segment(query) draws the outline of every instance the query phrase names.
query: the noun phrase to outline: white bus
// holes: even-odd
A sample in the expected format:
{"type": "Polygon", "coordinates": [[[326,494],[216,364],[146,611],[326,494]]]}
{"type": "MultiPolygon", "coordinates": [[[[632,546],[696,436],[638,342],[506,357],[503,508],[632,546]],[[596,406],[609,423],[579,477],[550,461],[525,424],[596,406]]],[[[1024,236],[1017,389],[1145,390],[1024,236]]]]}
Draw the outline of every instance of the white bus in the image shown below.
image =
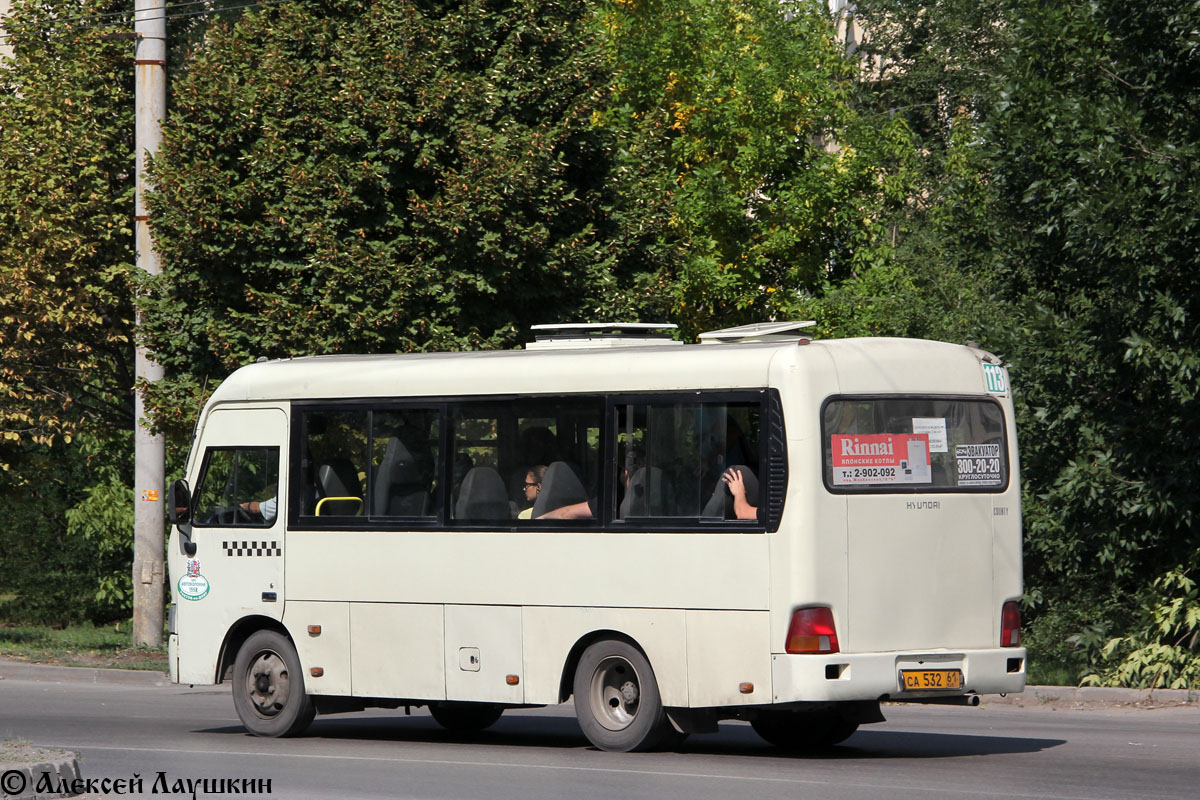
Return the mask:
{"type": "Polygon", "coordinates": [[[781,749],[805,749],[839,743],[864,723],[882,721],[880,701],[977,704],[980,694],[1020,692],[1026,677],[1018,611],[1022,574],[1017,448],[1007,374],[997,358],[975,347],[905,339],[810,340],[802,323],[772,323],[703,334],[701,344],[678,344],[648,325],[557,326],[522,351],[298,358],[250,365],[233,373],[213,394],[199,418],[185,478],[170,487],[170,671],[175,683],[231,683],[236,710],[248,731],[261,736],[298,735],[318,713],[425,705],[440,724],[459,732],[486,728],[507,709],[563,703],[572,698],[582,731],[600,749],[623,751],[673,746],[689,733],[715,732],[719,720],[741,719],[781,749]]]}

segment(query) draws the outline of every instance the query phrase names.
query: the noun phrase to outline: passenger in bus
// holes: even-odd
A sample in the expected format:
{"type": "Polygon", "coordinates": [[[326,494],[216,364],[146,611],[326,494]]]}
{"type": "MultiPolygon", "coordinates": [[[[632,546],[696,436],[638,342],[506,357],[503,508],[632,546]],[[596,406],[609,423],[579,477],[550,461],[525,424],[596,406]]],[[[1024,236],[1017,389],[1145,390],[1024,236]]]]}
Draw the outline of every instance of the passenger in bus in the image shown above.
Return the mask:
{"type": "Polygon", "coordinates": [[[750,504],[747,498],[747,488],[741,469],[737,467],[731,467],[722,474],[722,479],[733,498],[734,517],[739,520],[757,520],[758,508],[750,504]]]}
{"type": "Polygon", "coordinates": [[[517,519],[531,519],[534,506],[542,487],[542,480],[547,469],[546,465],[538,465],[531,468],[525,476],[523,492],[525,501],[529,506],[517,514],[517,519]]]}
{"type": "MultiPolygon", "coordinates": [[[[597,498],[592,497],[586,499],[564,504],[556,503],[554,508],[533,518],[539,519],[593,519],[596,515],[597,498]]],[[[641,466],[643,460],[639,453],[630,453],[622,470],[619,481],[622,488],[628,492],[632,476],[643,471],[641,466]]],[[[582,485],[573,473],[568,478],[563,472],[556,470],[554,494],[559,493],[558,481],[563,480],[570,488],[563,491],[574,492],[576,496],[585,496],[582,485]],[[569,478],[574,478],[573,483],[569,478]],[[559,479],[559,475],[565,476],[559,479]]],[[[564,462],[555,462],[568,470],[569,466],[564,462]]],[[[549,496],[549,500],[557,499],[549,496]]],[[[537,509],[537,503],[533,509],[537,509]]]]}
{"type": "Polygon", "coordinates": [[[738,422],[731,414],[725,414],[723,430],[718,426],[710,433],[705,451],[702,457],[703,481],[701,489],[701,496],[708,496],[714,489],[719,488],[723,473],[733,465],[756,463],[758,457],[738,422]]]}
{"type": "Polygon", "coordinates": [[[596,497],[589,498],[588,493],[579,477],[570,464],[564,461],[556,461],[548,466],[542,478],[542,485],[532,511],[532,519],[590,519],[596,516],[596,497]]]}

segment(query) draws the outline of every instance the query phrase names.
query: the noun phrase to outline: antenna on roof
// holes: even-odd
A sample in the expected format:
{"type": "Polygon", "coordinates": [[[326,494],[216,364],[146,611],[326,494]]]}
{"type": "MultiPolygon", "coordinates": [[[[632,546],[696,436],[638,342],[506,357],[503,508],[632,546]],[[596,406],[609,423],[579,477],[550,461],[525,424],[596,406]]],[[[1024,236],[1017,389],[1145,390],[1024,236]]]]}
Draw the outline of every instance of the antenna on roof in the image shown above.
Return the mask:
{"type": "Polygon", "coordinates": [[[724,329],[704,332],[698,335],[702,344],[799,341],[805,343],[813,338],[811,334],[800,332],[804,329],[816,325],[815,321],[785,321],[775,322],[756,323],[724,329]]]}
{"type": "Polygon", "coordinates": [[[671,337],[670,331],[677,329],[677,325],[669,323],[608,322],[590,323],[557,323],[532,325],[531,330],[535,331],[535,341],[526,345],[526,349],[581,348],[597,348],[645,345],[675,345],[682,344],[671,337]]]}

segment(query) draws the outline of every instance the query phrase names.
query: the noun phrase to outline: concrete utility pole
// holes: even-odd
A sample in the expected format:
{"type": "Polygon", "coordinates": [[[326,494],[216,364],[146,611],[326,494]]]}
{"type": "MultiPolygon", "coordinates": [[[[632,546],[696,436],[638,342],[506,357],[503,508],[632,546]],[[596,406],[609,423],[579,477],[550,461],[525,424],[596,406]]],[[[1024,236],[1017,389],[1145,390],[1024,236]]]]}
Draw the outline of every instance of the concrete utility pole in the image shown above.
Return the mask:
{"type": "MultiPolygon", "coordinates": [[[[163,493],[165,484],[165,444],[163,435],[153,435],[144,427],[147,420],[142,393],[135,390],[135,505],[133,583],[133,645],[161,646],[163,639],[164,605],[165,542],[163,493]]],[[[152,275],[161,274],[161,266],[151,238],[145,198],[149,186],[146,174],[147,160],[158,151],[166,103],[166,0],[135,0],[135,48],[136,158],[135,235],[137,267],[152,275]]],[[[139,341],[134,352],[137,379],[152,382],[162,380],[163,370],[139,341]]],[[[141,327],[140,311],[137,316],[137,330],[141,327]]]]}

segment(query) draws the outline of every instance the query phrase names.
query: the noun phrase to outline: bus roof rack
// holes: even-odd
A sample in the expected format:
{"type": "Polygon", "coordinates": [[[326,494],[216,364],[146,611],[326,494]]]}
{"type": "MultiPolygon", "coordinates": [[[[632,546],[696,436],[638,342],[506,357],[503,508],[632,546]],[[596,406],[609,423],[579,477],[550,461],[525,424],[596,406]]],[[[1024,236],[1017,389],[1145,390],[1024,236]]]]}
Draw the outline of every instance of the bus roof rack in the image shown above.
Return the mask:
{"type": "Polygon", "coordinates": [[[670,332],[679,326],[671,323],[609,322],[589,323],[556,323],[532,325],[531,330],[535,332],[535,341],[526,345],[526,350],[566,348],[601,348],[646,345],[676,345],[681,343],[672,338],[670,332]]]}
{"type": "Polygon", "coordinates": [[[801,341],[806,342],[812,339],[812,335],[800,331],[815,325],[815,321],[783,321],[756,323],[724,329],[704,332],[698,335],[702,344],[730,343],[801,341]]]}

